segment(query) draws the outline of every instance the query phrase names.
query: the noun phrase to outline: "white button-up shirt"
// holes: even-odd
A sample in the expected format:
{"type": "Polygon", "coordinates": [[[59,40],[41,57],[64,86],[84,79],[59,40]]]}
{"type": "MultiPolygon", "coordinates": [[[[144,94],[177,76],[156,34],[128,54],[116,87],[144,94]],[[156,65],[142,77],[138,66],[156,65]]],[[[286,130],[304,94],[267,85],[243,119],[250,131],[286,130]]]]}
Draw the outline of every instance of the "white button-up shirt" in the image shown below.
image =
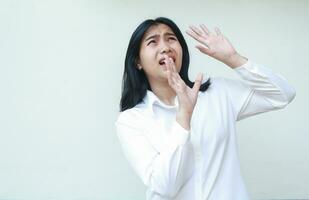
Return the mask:
{"type": "Polygon", "coordinates": [[[200,92],[191,120],[191,130],[187,131],[176,122],[176,114],[179,100],[175,99],[175,106],[169,106],[165,104],[152,92],[148,91],[142,103],[120,113],[116,122],[117,134],[125,156],[136,173],[147,187],[146,196],[148,200],[250,200],[240,170],[235,127],[237,121],[256,114],[283,108],[295,97],[295,90],[283,77],[262,66],[256,64],[248,60],[245,64],[234,69],[239,75],[242,80],[236,80],[217,77],[211,78],[211,84],[206,92],[200,92]]]}

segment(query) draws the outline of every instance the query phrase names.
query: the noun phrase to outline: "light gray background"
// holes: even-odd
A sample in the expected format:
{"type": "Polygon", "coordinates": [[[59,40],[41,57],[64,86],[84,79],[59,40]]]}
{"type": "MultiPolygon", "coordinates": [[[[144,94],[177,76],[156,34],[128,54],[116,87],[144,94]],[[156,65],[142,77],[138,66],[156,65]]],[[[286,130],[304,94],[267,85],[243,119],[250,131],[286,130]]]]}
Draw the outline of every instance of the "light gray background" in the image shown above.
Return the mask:
{"type": "MultiPolygon", "coordinates": [[[[171,17],[184,32],[190,24],[204,23],[212,29],[217,25],[240,53],[254,61],[264,65],[285,76],[297,91],[296,99],[285,109],[256,116],[239,122],[238,126],[239,146],[242,171],[251,196],[255,199],[296,199],[309,198],[309,148],[308,144],[309,138],[307,114],[309,98],[307,86],[309,70],[308,69],[309,1],[260,1],[256,0],[214,1],[166,1],[160,0],[148,1],[52,0],[0,0],[0,200],[98,200],[145,199],[144,187],[125,159],[115,133],[114,122],[117,116],[124,59],[129,39],[135,27],[145,19],[160,16],[171,17]]],[[[236,74],[229,68],[194,49],[195,42],[185,34],[190,49],[191,59],[190,77],[194,78],[200,70],[209,76],[223,76],[237,78],[236,74]]]]}

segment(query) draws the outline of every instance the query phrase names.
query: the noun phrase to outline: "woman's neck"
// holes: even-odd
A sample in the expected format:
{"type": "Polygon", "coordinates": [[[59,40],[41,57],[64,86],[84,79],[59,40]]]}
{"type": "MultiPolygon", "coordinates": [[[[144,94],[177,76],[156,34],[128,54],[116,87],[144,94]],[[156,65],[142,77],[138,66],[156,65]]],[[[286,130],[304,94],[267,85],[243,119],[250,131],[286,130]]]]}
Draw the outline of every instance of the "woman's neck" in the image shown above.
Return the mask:
{"type": "Polygon", "coordinates": [[[150,83],[150,87],[151,87],[153,93],[163,102],[167,105],[175,105],[175,102],[174,102],[176,95],[175,91],[170,87],[167,81],[165,82],[160,82],[158,81],[154,83],[150,83]]]}

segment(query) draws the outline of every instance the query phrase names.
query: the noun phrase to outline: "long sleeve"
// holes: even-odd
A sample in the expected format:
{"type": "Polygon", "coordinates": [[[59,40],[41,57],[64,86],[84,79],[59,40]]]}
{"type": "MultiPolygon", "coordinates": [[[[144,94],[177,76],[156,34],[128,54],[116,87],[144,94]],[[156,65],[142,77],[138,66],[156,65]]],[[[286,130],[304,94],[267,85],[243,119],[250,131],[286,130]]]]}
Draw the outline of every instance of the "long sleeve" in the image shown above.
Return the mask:
{"type": "Polygon", "coordinates": [[[172,126],[170,136],[166,146],[159,152],[154,148],[144,132],[142,124],[144,120],[133,119],[135,118],[121,113],[116,123],[117,133],[120,143],[124,152],[125,156],[135,171],[142,180],[145,185],[152,191],[164,197],[171,198],[175,196],[183,184],[189,179],[192,174],[194,165],[193,155],[193,149],[189,140],[190,136],[190,133],[184,129],[175,121],[172,126]]]}
{"type": "Polygon", "coordinates": [[[269,69],[265,67],[259,65],[248,60],[245,64],[241,66],[234,69],[234,71],[238,73],[242,81],[239,81],[230,79],[226,79],[227,92],[228,92],[230,96],[235,110],[236,120],[240,120],[257,114],[266,112],[271,110],[275,110],[283,108],[293,100],[296,94],[295,89],[289,84],[285,78],[278,74],[276,74],[269,69]]]}

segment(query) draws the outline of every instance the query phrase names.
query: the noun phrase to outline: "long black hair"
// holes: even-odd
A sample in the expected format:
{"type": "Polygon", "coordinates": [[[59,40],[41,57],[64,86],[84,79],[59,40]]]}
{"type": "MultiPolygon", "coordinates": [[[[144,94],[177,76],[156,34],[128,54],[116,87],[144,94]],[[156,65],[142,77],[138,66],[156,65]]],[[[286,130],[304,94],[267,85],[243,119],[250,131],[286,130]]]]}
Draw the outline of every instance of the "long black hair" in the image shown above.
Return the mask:
{"type": "MultiPolygon", "coordinates": [[[[137,63],[139,59],[139,55],[142,39],[146,31],[153,25],[164,24],[170,27],[176,36],[182,48],[183,53],[181,70],[180,70],[179,74],[182,79],[189,87],[193,88],[194,82],[190,82],[188,75],[189,63],[190,61],[188,48],[185,40],[180,30],[175,23],[171,20],[164,17],[160,17],[155,19],[148,19],[141,23],[132,34],[127,50],[124,69],[122,84],[122,94],[120,104],[120,111],[124,111],[133,107],[142,101],[146,94],[147,90],[151,90],[148,80],[143,70],[138,70],[137,63]]],[[[206,91],[210,85],[210,78],[206,82],[201,85],[200,91],[206,91]]]]}

